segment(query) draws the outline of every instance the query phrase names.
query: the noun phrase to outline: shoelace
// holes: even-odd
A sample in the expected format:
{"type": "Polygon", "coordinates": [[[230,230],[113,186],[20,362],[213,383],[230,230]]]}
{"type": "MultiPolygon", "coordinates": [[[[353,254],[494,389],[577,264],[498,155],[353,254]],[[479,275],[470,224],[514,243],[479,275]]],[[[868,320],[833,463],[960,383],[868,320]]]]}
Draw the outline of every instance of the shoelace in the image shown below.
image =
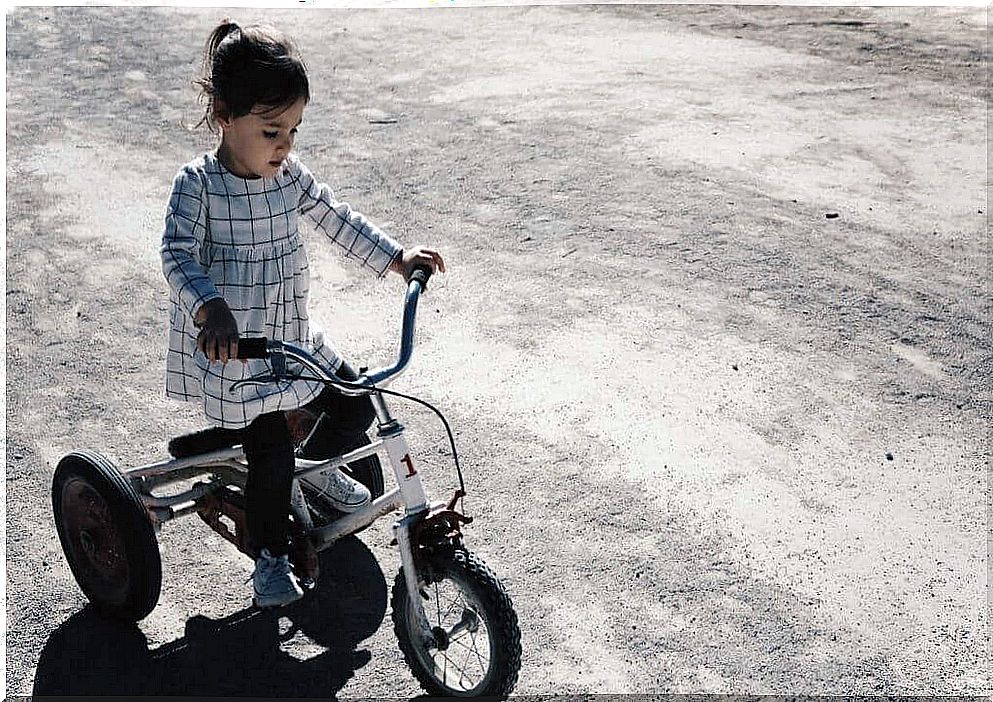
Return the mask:
{"type": "Polygon", "coordinates": [[[354,483],[343,475],[338,468],[334,468],[329,471],[320,473],[326,478],[325,486],[320,490],[320,494],[326,496],[331,496],[332,482],[337,486],[335,491],[346,496],[352,495],[356,489],[354,483]]]}
{"type": "Polygon", "coordinates": [[[339,489],[348,494],[351,494],[355,492],[355,484],[341,473],[340,470],[334,470],[334,478],[330,478],[335,482],[339,489]]]}

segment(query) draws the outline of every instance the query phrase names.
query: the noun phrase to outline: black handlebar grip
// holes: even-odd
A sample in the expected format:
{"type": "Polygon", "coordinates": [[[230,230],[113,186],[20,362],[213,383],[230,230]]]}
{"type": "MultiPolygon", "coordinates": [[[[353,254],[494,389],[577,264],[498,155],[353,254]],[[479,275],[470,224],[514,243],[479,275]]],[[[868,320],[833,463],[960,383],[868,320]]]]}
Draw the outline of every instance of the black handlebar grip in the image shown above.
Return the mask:
{"type": "Polygon", "coordinates": [[[240,338],[238,342],[238,359],[265,359],[269,357],[267,346],[268,340],[265,338],[240,338]]]}
{"type": "Polygon", "coordinates": [[[432,270],[430,267],[422,265],[415,268],[410,277],[408,282],[416,280],[421,283],[422,290],[427,290],[427,283],[432,274],[432,270]]]}

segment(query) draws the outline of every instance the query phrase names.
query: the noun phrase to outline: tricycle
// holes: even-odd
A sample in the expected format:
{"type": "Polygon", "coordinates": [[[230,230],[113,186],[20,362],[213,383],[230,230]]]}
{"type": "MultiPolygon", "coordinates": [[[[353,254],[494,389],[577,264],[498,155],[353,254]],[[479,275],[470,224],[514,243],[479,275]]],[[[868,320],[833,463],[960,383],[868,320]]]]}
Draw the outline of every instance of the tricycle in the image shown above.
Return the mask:
{"type": "MultiPolygon", "coordinates": [[[[327,383],[346,395],[369,394],[376,413],[377,431],[367,444],[331,458],[307,459],[307,444],[319,419],[300,409],[287,417],[298,443],[290,514],[291,564],[304,589],[314,586],[319,576],[318,553],[386,516],[395,515],[392,530],[401,565],[391,593],[392,619],[399,646],[416,679],[429,694],[451,696],[507,696],[516,684],[521,662],[520,630],[514,607],[503,585],[482,560],[465,546],[461,528],[472,520],[456,508],[466,491],[451,431],[445,421],[460,486],[448,501],[430,501],[405,437],[405,429],[386,406],[386,395],[408,396],[384,389],[408,367],[413,351],[417,305],[431,272],[423,268],[414,272],[407,287],[398,359],[392,365],[374,370],[363,369],[357,380],[344,380],[302,346],[271,339],[241,339],[239,356],[269,359],[269,373],[239,383],[283,382],[303,378],[327,383]],[[302,477],[336,466],[369,488],[373,499],[356,512],[341,514],[302,477]],[[392,470],[396,486],[385,491],[381,455],[392,470]]],[[[138,622],[153,610],[160,595],[162,568],[157,536],[165,523],[193,513],[242,552],[254,558],[246,527],[245,508],[246,460],[235,433],[215,427],[171,440],[169,459],[121,470],[100,452],[74,451],[61,459],[54,474],[52,496],[55,521],[61,545],[76,581],[97,612],[109,617],[138,622]]]]}

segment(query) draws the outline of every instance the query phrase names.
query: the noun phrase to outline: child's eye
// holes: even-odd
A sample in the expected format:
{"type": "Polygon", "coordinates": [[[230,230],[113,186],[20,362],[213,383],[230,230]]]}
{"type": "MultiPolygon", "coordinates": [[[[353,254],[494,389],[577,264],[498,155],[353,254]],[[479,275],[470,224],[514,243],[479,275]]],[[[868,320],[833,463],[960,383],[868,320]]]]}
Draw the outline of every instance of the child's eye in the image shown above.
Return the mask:
{"type": "Polygon", "coordinates": [[[279,132],[275,131],[264,131],[263,133],[266,138],[269,139],[273,139],[277,138],[279,132]]]}

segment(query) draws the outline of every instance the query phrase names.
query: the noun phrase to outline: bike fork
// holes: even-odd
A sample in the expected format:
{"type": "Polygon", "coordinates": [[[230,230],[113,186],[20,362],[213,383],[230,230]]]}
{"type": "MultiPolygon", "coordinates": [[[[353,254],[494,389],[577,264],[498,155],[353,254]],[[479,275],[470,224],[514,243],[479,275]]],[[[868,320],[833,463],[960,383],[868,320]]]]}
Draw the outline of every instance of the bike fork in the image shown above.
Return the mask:
{"type": "Polygon", "coordinates": [[[429,648],[437,645],[423,605],[424,600],[417,571],[414,561],[409,528],[412,515],[408,515],[395,523],[393,529],[400,553],[408,596],[408,601],[412,604],[416,620],[419,626],[421,637],[429,648]]]}
{"type": "Polygon", "coordinates": [[[400,554],[409,600],[412,604],[422,637],[431,646],[435,645],[434,636],[424,610],[420,584],[413,553],[416,546],[411,543],[410,526],[422,517],[429,508],[428,500],[420,478],[409,452],[409,448],[403,433],[403,427],[393,419],[387,424],[380,427],[379,436],[383,441],[395,475],[406,514],[393,524],[394,535],[400,554]]]}

